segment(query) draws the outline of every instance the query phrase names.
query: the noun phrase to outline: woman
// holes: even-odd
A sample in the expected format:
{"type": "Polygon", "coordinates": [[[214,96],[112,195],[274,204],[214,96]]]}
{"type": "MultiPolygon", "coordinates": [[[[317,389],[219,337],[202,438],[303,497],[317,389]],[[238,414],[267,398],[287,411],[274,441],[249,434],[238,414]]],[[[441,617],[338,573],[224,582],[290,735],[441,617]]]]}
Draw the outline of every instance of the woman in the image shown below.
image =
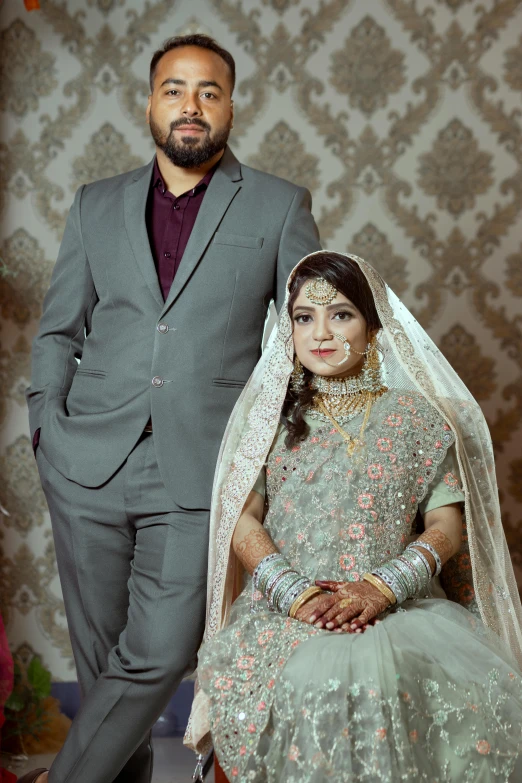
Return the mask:
{"type": "Polygon", "coordinates": [[[500,520],[491,441],[479,407],[432,342],[371,266],[356,257],[321,251],[303,259],[292,274],[278,328],[235,409],[224,438],[213,496],[207,627],[198,667],[199,688],[186,741],[202,752],[209,743],[209,730],[220,762],[230,781],[449,781],[522,781],[522,698],[520,608],[500,520]],[[232,606],[243,566],[243,590],[232,606]]]}

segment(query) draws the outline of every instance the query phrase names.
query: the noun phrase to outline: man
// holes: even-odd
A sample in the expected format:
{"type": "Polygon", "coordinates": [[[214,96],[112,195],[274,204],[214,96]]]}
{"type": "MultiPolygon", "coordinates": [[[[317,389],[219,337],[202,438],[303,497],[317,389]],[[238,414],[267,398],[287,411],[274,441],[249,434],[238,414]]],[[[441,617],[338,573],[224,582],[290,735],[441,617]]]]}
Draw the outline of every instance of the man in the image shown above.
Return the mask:
{"type": "Polygon", "coordinates": [[[156,159],[141,169],[79,188],[71,210],[33,351],[32,385],[27,394],[31,428],[38,466],[49,506],[70,633],[84,701],[63,748],[48,773],[37,769],[24,780],[54,783],[144,783],[152,779],[150,730],[184,675],[193,670],[204,624],[209,508],[214,468],[227,419],[259,356],[267,306],[271,299],[281,306],[288,272],[303,255],[320,248],[307,190],[241,165],[226,144],[233,120],[234,62],[232,56],[204,34],[171,39],[153,56],[147,117],[156,146],[156,159]]]}

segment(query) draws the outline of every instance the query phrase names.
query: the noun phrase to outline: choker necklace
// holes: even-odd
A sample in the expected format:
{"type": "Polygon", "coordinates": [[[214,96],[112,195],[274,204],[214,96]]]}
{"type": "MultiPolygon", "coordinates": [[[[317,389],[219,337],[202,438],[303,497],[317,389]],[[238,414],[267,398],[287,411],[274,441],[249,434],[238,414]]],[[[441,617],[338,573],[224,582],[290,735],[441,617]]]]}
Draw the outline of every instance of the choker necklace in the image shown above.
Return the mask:
{"type": "Polygon", "coordinates": [[[370,387],[365,376],[364,371],[362,371],[356,375],[345,377],[334,377],[322,376],[314,374],[310,383],[311,387],[321,394],[330,397],[340,397],[353,396],[364,391],[369,391],[370,387]]]}
{"type": "Polygon", "coordinates": [[[380,382],[376,383],[377,378],[369,378],[364,369],[357,375],[344,378],[313,375],[310,385],[316,391],[312,404],[307,413],[312,418],[332,423],[347,444],[347,452],[350,457],[356,450],[365,444],[362,437],[367,425],[373,403],[387,391],[387,387],[380,382]],[[353,436],[346,432],[341,425],[355,418],[364,412],[364,418],[358,436],[353,436]]]}

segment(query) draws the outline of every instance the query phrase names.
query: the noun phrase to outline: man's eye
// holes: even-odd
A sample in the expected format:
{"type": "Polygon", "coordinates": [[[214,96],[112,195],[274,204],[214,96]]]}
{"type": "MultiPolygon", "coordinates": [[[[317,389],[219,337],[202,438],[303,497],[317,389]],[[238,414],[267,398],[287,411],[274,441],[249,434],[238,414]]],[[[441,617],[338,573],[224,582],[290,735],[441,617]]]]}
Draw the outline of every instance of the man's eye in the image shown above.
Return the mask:
{"type": "Polygon", "coordinates": [[[203,97],[211,98],[215,98],[216,96],[214,94],[210,93],[206,92],[208,93],[203,93],[203,97]]]}
{"type": "Polygon", "coordinates": [[[170,95],[179,94],[179,92],[177,90],[173,89],[174,90],[170,90],[165,94],[170,95]]]}

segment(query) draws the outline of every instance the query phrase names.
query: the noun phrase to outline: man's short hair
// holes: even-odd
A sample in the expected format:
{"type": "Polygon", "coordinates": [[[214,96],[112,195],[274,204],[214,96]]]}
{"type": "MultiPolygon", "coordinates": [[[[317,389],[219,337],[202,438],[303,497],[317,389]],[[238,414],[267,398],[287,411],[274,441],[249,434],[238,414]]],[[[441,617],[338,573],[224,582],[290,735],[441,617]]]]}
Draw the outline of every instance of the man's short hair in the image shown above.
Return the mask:
{"type": "Polygon", "coordinates": [[[150,89],[152,94],[154,87],[154,79],[157,66],[162,57],[168,52],[180,47],[193,46],[199,47],[213,52],[222,58],[229,68],[231,80],[231,94],[235,85],[235,63],[234,59],[230,53],[219,45],[214,39],[205,34],[199,33],[172,37],[166,40],[161,48],[154,52],[150,65],[150,89]]]}

